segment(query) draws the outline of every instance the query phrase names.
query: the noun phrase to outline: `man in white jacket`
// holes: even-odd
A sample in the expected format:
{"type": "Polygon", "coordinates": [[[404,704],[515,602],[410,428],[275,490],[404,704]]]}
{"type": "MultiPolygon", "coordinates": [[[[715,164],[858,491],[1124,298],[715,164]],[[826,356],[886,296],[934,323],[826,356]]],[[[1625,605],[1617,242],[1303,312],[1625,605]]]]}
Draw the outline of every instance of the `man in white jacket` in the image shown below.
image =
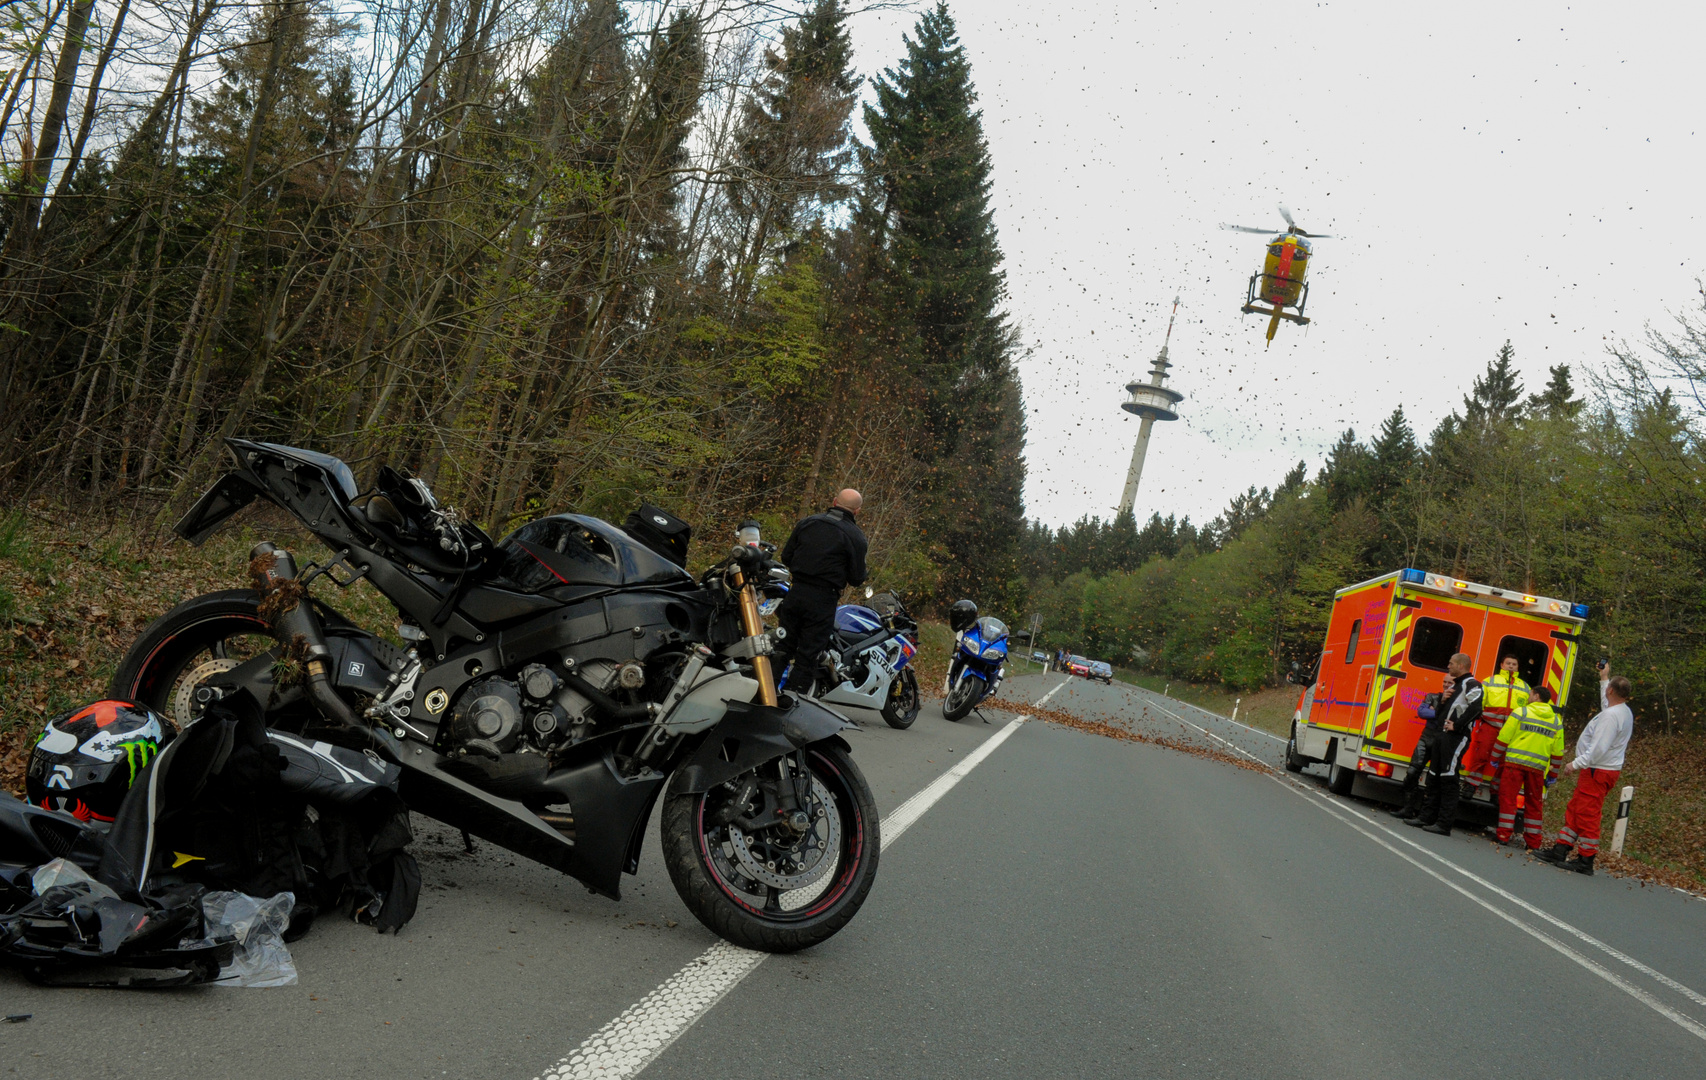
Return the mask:
{"type": "Polygon", "coordinates": [[[1591,875],[1598,848],[1604,800],[1618,780],[1633,727],[1633,715],[1627,703],[1632,691],[1628,678],[1613,675],[1607,661],[1600,661],[1602,711],[1589,722],[1578,739],[1575,758],[1562,767],[1577,774],[1576,788],[1566,810],[1565,824],[1552,848],[1536,857],[1565,869],[1591,875]],[[1565,861],[1573,847],[1577,857],[1565,861]]]}

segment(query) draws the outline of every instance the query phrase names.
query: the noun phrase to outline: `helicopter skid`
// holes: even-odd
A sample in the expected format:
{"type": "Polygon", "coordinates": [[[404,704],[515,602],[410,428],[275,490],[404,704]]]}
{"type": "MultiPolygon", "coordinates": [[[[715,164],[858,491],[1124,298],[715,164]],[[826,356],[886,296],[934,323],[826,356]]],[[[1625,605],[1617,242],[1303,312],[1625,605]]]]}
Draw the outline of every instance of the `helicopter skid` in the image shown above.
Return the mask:
{"type": "Polygon", "coordinates": [[[1244,313],[1265,315],[1282,319],[1293,322],[1299,325],[1309,325],[1313,320],[1300,314],[1287,313],[1282,309],[1265,308],[1259,305],[1247,304],[1240,309],[1244,313]]]}

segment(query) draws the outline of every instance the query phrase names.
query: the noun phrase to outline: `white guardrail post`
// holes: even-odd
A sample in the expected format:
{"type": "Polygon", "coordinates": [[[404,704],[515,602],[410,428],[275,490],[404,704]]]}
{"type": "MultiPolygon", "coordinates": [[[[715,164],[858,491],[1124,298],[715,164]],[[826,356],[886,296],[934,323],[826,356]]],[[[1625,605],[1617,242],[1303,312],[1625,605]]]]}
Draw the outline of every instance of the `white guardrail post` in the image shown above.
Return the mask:
{"type": "Polygon", "coordinates": [[[1235,699],[1235,706],[1230,718],[1232,721],[1236,721],[1239,709],[1241,705],[1241,697],[1235,699]]]}
{"type": "Polygon", "coordinates": [[[1611,852],[1616,855],[1621,855],[1625,841],[1629,814],[1635,789],[1631,786],[1625,786],[1622,791],[1617,811],[1611,845],[1611,852]]]}

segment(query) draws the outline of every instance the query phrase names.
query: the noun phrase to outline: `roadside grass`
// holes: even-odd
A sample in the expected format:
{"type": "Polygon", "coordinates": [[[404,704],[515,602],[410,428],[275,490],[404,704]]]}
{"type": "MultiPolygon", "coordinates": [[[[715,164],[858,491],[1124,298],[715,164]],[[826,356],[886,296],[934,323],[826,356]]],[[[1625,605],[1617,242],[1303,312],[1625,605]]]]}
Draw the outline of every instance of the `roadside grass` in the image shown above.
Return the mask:
{"type": "MultiPolygon", "coordinates": [[[[303,563],[325,559],[328,554],[318,542],[271,508],[251,511],[197,550],[168,532],[155,532],[144,524],[67,514],[49,507],[18,508],[0,521],[0,789],[21,794],[29,750],[46,721],[54,715],[101,698],[124,653],[151,621],[182,601],[212,591],[247,587],[248,551],[267,537],[294,549],[303,563]]],[[[360,624],[394,638],[394,608],[364,580],[347,591],[316,583],[315,594],[360,624]]]]}
{"type": "MultiPolygon", "coordinates": [[[[1620,872],[1696,889],[1706,886],[1706,742],[1700,736],[1637,732],[1629,744],[1623,771],[1607,798],[1602,818],[1601,851],[1609,853],[1620,793],[1625,786],[1635,787],[1622,860],[1603,858],[1620,872]]],[[[1568,775],[1548,790],[1545,809],[1547,843],[1563,825],[1565,810],[1576,781],[1568,775]]],[[[1568,729],[1572,752],[1585,716],[1568,729]]]]}
{"type": "Polygon", "coordinates": [[[922,698],[934,700],[941,698],[943,684],[946,680],[949,661],[954,643],[954,634],[944,622],[931,619],[919,618],[919,651],[914,660],[922,698]]]}

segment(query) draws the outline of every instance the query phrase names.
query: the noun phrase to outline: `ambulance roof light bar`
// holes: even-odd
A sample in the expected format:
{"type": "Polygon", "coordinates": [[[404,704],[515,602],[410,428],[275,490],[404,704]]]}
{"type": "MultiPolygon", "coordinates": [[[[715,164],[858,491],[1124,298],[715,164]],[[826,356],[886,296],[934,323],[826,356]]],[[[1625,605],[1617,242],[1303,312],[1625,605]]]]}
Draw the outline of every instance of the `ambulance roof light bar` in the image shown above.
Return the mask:
{"type": "Polygon", "coordinates": [[[1406,568],[1400,572],[1400,580],[1404,584],[1504,600],[1508,604],[1529,607],[1538,607],[1547,613],[1581,619],[1587,618],[1590,609],[1587,604],[1562,601],[1529,594],[1507,594],[1501,590],[1413,568],[1406,568]]]}

